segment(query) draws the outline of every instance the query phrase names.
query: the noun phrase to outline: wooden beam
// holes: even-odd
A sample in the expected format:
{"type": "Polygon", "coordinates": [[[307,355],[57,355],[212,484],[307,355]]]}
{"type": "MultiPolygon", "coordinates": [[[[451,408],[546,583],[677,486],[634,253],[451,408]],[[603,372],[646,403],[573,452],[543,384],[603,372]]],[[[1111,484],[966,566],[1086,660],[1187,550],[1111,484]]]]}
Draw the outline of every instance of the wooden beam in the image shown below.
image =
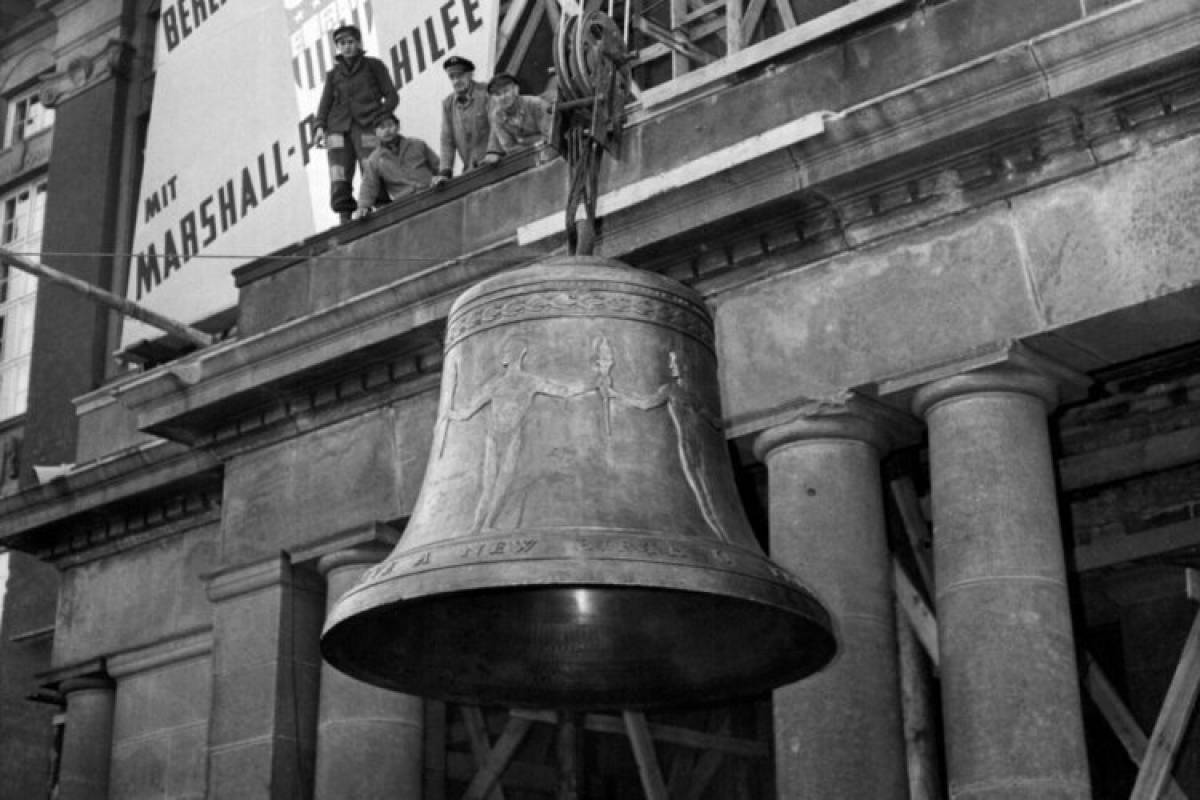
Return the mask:
{"type": "Polygon", "coordinates": [[[164,315],[48,266],[22,257],[4,248],[0,248],[0,263],[81,294],[93,302],[106,306],[120,313],[175,336],[200,348],[213,344],[214,340],[212,336],[193,327],[169,318],[164,315]]]}
{"type": "Polygon", "coordinates": [[[446,757],[448,748],[446,718],[446,704],[442,701],[427,699],[424,702],[424,722],[425,726],[423,772],[424,770],[422,797],[426,800],[445,800],[446,769],[447,771],[446,757]]]}
{"type": "Polygon", "coordinates": [[[1079,572],[1085,572],[1145,559],[1160,559],[1168,555],[1189,550],[1200,550],[1200,520],[1190,519],[1157,528],[1126,535],[1115,535],[1099,539],[1095,543],[1074,548],[1072,555],[1073,567],[1079,572]]]}
{"type": "Polygon", "coordinates": [[[1168,781],[1182,738],[1192,714],[1200,685],[1200,614],[1197,615],[1190,630],[1181,656],[1147,746],[1147,755],[1141,766],[1130,800],[1159,800],[1168,781]]]}
{"type": "Polygon", "coordinates": [[[681,24],[686,25],[709,14],[715,13],[719,10],[723,10],[726,5],[725,0],[714,0],[700,6],[692,8],[681,18],[681,24]]]}
{"type": "Polygon", "coordinates": [[[499,26],[497,35],[496,52],[497,56],[501,56],[526,10],[531,0],[513,0],[499,26]]]}
{"type": "Polygon", "coordinates": [[[725,80],[748,67],[764,63],[887,10],[906,4],[910,0],[855,0],[847,4],[772,37],[751,45],[746,34],[748,15],[743,20],[742,28],[743,36],[741,49],[707,67],[690,72],[684,77],[644,91],[641,100],[643,107],[647,109],[671,101],[680,95],[693,92],[725,80]]]}
{"type": "Polygon", "coordinates": [[[741,40],[745,43],[749,43],[753,38],[754,31],[758,24],[765,8],[767,0],[751,0],[744,10],[742,21],[742,26],[740,34],[741,40]]]}
{"type": "Polygon", "coordinates": [[[940,800],[939,754],[936,736],[936,715],[933,702],[934,690],[929,663],[921,656],[922,647],[897,597],[896,625],[902,713],[909,788],[909,800],[940,800]]]}
{"type": "MultiPolygon", "coordinates": [[[[720,768],[725,756],[721,751],[709,749],[705,751],[697,761],[691,773],[686,792],[683,796],[684,800],[701,800],[710,783],[720,768]]],[[[728,710],[722,710],[713,732],[722,735],[728,734],[730,729],[730,722],[728,710]]]]}
{"type": "Polygon", "coordinates": [[[940,666],[937,625],[934,615],[899,563],[893,557],[893,580],[896,599],[935,669],[940,666]]]}
{"type": "MultiPolygon", "coordinates": [[[[546,4],[547,0],[533,0],[534,6],[509,59],[505,70],[511,74],[518,74],[531,46],[534,37],[543,17],[547,15],[546,4]]],[[[532,93],[534,87],[528,87],[532,93]]]]}
{"type": "MultiPolygon", "coordinates": [[[[491,747],[488,736],[486,723],[481,709],[477,706],[463,705],[461,711],[466,728],[467,735],[470,746],[477,768],[482,770],[489,760],[491,753],[491,747]]],[[[486,796],[491,800],[504,800],[503,790],[498,786],[490,787],[486,796]]]]}
{"type": "Polygon", "coordinates": [[[742,49],[745,41],[743,34],[744,0],[726,0],[726,55],[735,53],[742,49]]]}
{"type": "MultiPolygon", "coordinates": [[[[770,745],[760,741],[720,735],[657,723],[648,723],[648,729],[653,739],[660,742],[699,749],[716,749],[728,754],[749,758],[761,759],[770,757],[770,745]]],[[[588,713],[585,717],[585,729],[594,732],[621,735],[627,735],[627,730],[622,719],[614,716],[588,713]]],[[[510,713],[514,716],[519,716],[535,721],[555,723],[554,712],[513,709],[510,713]]]]}
{"type": "MultiPolygon", "coordinates": [[[[1129,755],[1134,764],[1140,767],[1144,762],[1148,744],[1145,734],[1096,661],[1086,651],[1083,655],[1084,673],[1084,685],[1089,696],[1129,755]]],[[[1172,778],[1168,783],[1163,796],[1169,800],[1187,800],[1186,796],[1172,778]]]]}
{"type": "Polygon", "coordinates": [[[789,0],[774,0],[774,4],[785,29],[793,28],[797,26],[797,21],[789,0]]]}
{"type": "Polygon", "coordinates": [[[532,724],[530,720],[510,716],[500,737],[488,755],[486,760],[474,777],[464,795],[462,800],[482,800],[490,794],[494,787],[499,791],[498,784],[501,777],[532,724]]]}
{"type": "MultiPolygon", "coordinates": [[[[687,35],[683,28],[684,21],[687,11],[687,5],[686,0],[670,0],[670,31],[671,37],[681,44],[688,41],[687,35]]],[[[681,47],[672,54],[672,77],[677,77],[689,71],[691,56],[685,53],[681,47]]]]}
{"type": "Polygon", "coordinates": [[[667,47],[671,50],[681,54],[692,60],[704,65],[714,63],[716,57],[694,46],[681,35],[671,31],[644,17],[637,17],[634,22],[635,27],[639,30],[667,47]]]}
{"type": "Polygon", "coordinates": [[[668,800],[667,791],[653,746],[653,742],[644,714],[640,712],[626,711],[623,715],[625,727],[631,743],[646,800],[668,800]]]}
{"type": "Polygon", "coordinates": [[[913,554],[924,590],[932,598],[934,589],[934,577],[932,560],[925,544],[930,540],[930,530],[921,507],[913,481],[909,476],[905,475],[890,481],[890,489],[902,520],[903,526],[910,549],[913,554]]]}

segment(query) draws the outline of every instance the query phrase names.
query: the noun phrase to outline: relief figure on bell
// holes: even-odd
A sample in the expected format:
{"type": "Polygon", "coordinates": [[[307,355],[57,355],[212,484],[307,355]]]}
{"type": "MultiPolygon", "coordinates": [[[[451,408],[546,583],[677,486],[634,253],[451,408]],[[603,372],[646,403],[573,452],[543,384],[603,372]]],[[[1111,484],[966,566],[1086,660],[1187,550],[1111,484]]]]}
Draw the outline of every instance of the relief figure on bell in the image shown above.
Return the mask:
{"type": "Polygon", "coordinates": [[[452,390],[440,436],[444,443],[445,429],[450,421],[468,421],[487,408],[483,463],[481,469],[480,490],[471,531],[475,533],[494,527],[505,496],[514,479],[521,449],[524,426],[536,398],[540,395],[566,399],[593,391],[594,387],[581,383],[561,382],[525,371],[524,362],[528,352],[527,344],[519,338],[511,338],[502,342],[497,349],[498,371],[486,380],[468,401],[457,406],[452,390]]]}
{"type": "Polygon", "coordinates": [[[678,455],[685,478],[696,500],[703,518],[720,540],[727,542],[731,541],[720,520],[717,503],[713,497],[706,478],[711,473],[705,446],[706,437],[699,435],[705,427],[721,431],[721,420],[708,409],[702,397],[691,390],[677,354],[674,350],[668,352],[667,363],[670,379],[648,395],[608,387],[612,398],[629,406],[645,411],[665,407],[676,434],[678,455]]]}

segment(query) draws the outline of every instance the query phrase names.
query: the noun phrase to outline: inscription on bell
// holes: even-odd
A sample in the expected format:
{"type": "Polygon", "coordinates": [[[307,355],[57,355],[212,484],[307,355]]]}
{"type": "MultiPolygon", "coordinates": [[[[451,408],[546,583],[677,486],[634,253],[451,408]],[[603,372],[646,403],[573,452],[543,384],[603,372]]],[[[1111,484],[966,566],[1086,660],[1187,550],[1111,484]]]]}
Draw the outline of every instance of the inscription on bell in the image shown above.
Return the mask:
{"type": "Polygon", "coordinates": [[[505,540],[466,545],[461,552],[461,558],[468,560],[475,560],[493,557],[498,557],[527,554],[539,543],[535,537],[530,539],[523,539],[505,540]]]}

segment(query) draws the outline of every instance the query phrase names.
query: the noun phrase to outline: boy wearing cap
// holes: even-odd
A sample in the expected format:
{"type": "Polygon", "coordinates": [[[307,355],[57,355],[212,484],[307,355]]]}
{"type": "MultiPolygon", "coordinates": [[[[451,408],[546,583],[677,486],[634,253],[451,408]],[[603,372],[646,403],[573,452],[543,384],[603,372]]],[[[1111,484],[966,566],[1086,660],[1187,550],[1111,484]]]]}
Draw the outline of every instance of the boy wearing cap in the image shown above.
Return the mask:
{"type": "Polygon", "coordinates": [[[551,125],[551,104],[541,97],[520,94],[520,87],[516,77],[506,73],[498,73],[488,84],[490,111],[491,134],[485,163],[495,163],[503,155],[518,149],[544,142],[548,138],[551,125]]]}
{"type": "Polygon", "coordinates": [[[352,188],[356,163],[364,161],[374,148],[375,142],[372,132],[375,119],[382,113],[392,114],[398,103],[398,93],[383,61],[364,55],[360,30],[352,25],[343,25],[334,30],[332,37],[337,53],[335,65],[327,74],[314,122],[314,143],[327,148],[331,187],[331,206],[344,223],[356,209],[352,188]]]}
{"type": "Polygon", "coordinates": [[[374,211],[381,187],[392,201],[430,186],[439,166],[438,157],[426,143],[420,139],[399,135],[399,120],[391,113],[380,115],[375,126],[375,132],[380,144],[363,163],[363,179],[359,189],[357,210],[353,213],[355,218],[360,218],[374,211]]]}
{"type": "Polygon", "coordinates": [[[453,86],[453,92],[443,100],[440,157],[441,168],[435,179],[435,185],[439,185],[451,176],[456,154],[461,161],[463,173],[478,166],[486,156],[490,134],[487,87],[482,83],[474,81],[474,64],[469,60],[460,56],[452,56],[442,64],[453,86]]]}

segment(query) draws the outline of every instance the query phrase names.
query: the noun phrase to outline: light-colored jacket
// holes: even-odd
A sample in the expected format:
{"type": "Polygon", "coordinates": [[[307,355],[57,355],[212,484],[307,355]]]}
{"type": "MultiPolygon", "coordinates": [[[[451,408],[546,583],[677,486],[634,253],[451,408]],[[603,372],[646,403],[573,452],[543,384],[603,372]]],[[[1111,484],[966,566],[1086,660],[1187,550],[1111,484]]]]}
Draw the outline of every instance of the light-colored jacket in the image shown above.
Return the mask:
{"type": "Polygon", "coordinates": [[[381,186],[386,190],[391,202],[430,185],[439,167],[438,157],[426,143],[420,139],[400,136],[394,148],[381,143],[365,160],[363,168],[363,178],[359,188],[358,207],[364,209],[375,207],[381,186]]]}
{"type": "Polygon", "coordinates": [[[492,130],[487,152],[502,155],[526,146],[536,144],[548,138],[551,124],[551,104],[540,97],[528,95],[519,95],[507,113],[495,109],[490,116],[492,130]]]}
{"type": "Polygon", "coordinates": [[[488,110],[488,94],[485,84],[474,81],[466,103],[459,103],[456,95],[452,93],[444,99],[440,151],[441,175],[451,176],[456,154],[461,161],[463,173],[470,170],[486,155],[490,134],[490,126],[488,110]]]}

